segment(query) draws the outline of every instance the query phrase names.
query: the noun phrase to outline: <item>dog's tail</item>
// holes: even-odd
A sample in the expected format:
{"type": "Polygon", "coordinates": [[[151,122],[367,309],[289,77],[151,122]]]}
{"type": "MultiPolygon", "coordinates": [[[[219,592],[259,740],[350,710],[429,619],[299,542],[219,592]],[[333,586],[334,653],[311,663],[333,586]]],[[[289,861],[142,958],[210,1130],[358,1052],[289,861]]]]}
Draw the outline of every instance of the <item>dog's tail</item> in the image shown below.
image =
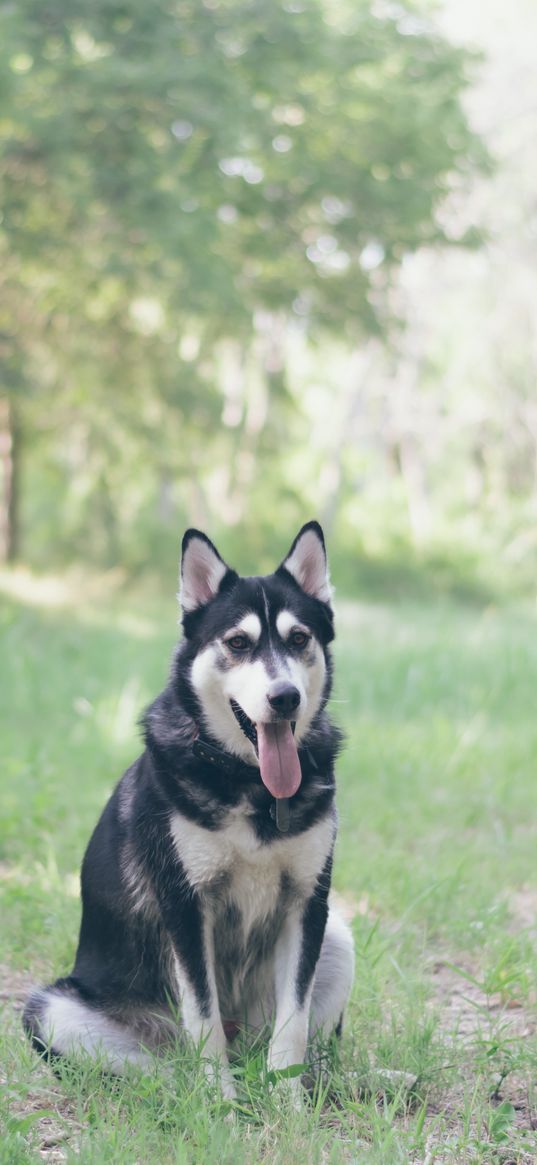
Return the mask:
{"type": "MultiPolygon", "coordinates": [[[[77,994],[73,982],[68,978],[63,978],[48,986],[35,988],[31,993],[24,1007],[22,1019],[23,1028],[33,1047],[39,1056],[53,1065],[65,1054],[55,1042],[53,1029],[50,1022],[51,1018],[51,1012],[58,1008],[58,1004],[62,998],[72,997],[77,994]]],[[[61,1034],[58,1043],[61,1043],[61,1034]]]]}
{"type": "Polygon", "coordinates": [[[141,1047],[140,1034],[133,1025],[118,1020],[108,1013],[105,1007],[94,1000],[89,999],[74,976],[70,976],[45,987],[35,989],[30,996],[23,1011],[23,1027],[35,1051],[54,1068],[62,1057],[78,1058],[81,1054],[100,1063],[107,1072],[120,1074],[128,1064],[143,1068],[147,1067],[154,1061],[141,1047]]]}

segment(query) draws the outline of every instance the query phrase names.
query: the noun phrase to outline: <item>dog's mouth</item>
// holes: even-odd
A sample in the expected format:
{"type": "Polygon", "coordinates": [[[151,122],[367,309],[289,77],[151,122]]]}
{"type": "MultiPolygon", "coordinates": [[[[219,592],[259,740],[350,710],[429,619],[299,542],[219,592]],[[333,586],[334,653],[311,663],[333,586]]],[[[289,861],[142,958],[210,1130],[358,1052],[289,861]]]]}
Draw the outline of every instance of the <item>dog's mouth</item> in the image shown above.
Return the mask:
{"type": "Polygon", "coordinates": [[[296,743],[294,737],[296,722],[284,719],[271,722],[262,722],[254,723],[247,715],[244,710],[235,700],[230,699],[232,710],[243,733],[256,750],[259,760],[260,773],[262,781],[275,798],[291,798],[300,786],[302,776],[296,743]]]}
{"type": "Polygon", "coordinates": [[[244,734],[253,745],[257,754],[258,748],[258,737],[255,723],[249,718],[243,708],[233,699],[230,700],[232,710],[239,725],[244,734]]]}

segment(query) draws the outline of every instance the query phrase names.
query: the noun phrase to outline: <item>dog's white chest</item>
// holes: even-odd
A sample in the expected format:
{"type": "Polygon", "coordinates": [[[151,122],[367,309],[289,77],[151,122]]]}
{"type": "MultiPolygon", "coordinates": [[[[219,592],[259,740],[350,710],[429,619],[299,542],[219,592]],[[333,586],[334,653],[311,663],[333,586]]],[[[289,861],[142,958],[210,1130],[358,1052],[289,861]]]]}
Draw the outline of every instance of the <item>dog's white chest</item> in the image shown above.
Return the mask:
{"type": "Polygon", "coordinates": [[[290,880],[298,897],[302,899],[310,896],[332,846],[334,835],[334,821],[328,816],[297,837],[279,838],[266,845],[259,841],[243,810],[231,811],[222,829],[210,831],[193,823],[178,813],[171,816],[170,827],[176,851],[189,881],[198,891],[210,893],[212,889],[225,888],[226,897],[233,901],[239,909],[246,929],[273,912],[280,896],[283,882],[290,880]]]}

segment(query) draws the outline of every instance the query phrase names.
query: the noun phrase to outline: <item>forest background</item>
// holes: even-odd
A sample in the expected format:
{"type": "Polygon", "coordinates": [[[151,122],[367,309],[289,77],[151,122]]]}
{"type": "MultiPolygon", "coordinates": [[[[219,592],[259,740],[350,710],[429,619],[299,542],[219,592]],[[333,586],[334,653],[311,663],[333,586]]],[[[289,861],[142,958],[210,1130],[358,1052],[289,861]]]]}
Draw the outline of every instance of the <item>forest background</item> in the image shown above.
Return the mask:
{"type": "Polygon", "coordinates": [[[440,590],[482,595],[531,588],[537,563],[537,154],[536,10],[530,0],[442,3],[347,0],[213,0],[141,1],[20,0],[0,7],[0,169],[3,194],[0,227],[0,558],[52,571],[77,561],[170,579],[181,529],[194,523],[224,541],[227,556],[246,569],[266,569],[303,520],[316,515],[327,528],[338,586],[346,593],[440,590]]]}

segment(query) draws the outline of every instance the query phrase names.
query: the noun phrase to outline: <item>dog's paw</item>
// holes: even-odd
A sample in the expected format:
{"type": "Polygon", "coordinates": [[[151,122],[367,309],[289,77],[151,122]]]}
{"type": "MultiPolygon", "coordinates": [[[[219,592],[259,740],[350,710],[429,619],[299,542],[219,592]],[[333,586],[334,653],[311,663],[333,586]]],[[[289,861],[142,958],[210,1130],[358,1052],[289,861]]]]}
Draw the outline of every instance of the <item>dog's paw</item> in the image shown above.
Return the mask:
{"type": "Polygon", "coordinates": [[[208,1082],[212,1087],[217,1095],[225,1100],[234,1101],[237,1099],[237,1094],[234,1079],[229,1066],[213,1060],[207,1060],[205,1064],[205,1074],[208,1082]]]}
{"type": "Polygon", "coordinates": [[[295,1112],[303,1111],[307,1098],[307,1094],[302,1084],[301,1076],[290,1078],[278,1074],[278,1078],[271,1085],[271,1097],[282,1110],[289,1109],[295,1112]]]}

